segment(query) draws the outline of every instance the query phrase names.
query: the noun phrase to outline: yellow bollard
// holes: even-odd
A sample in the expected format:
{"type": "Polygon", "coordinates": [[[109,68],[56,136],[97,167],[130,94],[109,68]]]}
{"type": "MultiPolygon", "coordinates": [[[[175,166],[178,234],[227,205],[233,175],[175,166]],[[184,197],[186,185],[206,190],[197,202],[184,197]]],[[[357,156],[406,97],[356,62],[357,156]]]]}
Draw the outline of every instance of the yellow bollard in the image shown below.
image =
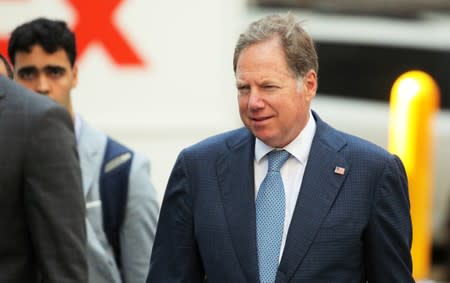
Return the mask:
{"type": "Polygon", "coordinates": [[[389,139],[389,150],[399,156],[403,162],[408,176],[409,190],[413,228],[413,243],[412,247],[413,267],[413,275],[416,280],[428,279],[431,262],[431,210],[432,188],[432,164],[433,148],[432,119],[437,110],[439,102],[439,88],[432,78],[427,74],[421,71],[410,71],[400,76],[394,83],[391,93],[389,139]]]}

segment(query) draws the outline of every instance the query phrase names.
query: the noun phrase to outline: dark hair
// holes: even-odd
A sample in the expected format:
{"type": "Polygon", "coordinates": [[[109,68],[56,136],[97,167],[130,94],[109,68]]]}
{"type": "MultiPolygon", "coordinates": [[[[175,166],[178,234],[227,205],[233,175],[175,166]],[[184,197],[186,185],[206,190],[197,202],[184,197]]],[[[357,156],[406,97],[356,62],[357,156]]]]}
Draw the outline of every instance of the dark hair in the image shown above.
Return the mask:
{"type": "Polygon", "coordinates": [[[30,52],[32,47],[37,44],[41,46],[47,53],[53,53],[62,48],[67,53],[71,66],[74,65],[76,57],[76,45],[74,33],[69,29],[64,21],[45,19],[47,18],[40,18],[27,22],[17,27],[12,33],[9,41],[8,50],[8,55],[13,65],[15,64],[15,56],[17,51],[30,52]]]}
{"type": "Polygon", "coordinates": [[[7,76],[11,79],[13,79],[14,76],[13,71],[11,66],[5,57],[1,54],[0,55],[0,60],[4,65],[7,72],[7,76]]]}
{"type": "Polygon", "coordinates": [[[238,57],[245,48],[258,43],[278,37],[285,53],[286,61],[290,69],[297,78],[302,78],[306,73],[312,69],[318,74],[318,58],[312,38],[309,35],[301,26],[301,25],[291,13],[283,15],[272,15],[266,16],[261,19],[250,24],[247,30],[241,34],[236,45],[234,54],[233,65],[234,72],[236,72],[238,57]]]}

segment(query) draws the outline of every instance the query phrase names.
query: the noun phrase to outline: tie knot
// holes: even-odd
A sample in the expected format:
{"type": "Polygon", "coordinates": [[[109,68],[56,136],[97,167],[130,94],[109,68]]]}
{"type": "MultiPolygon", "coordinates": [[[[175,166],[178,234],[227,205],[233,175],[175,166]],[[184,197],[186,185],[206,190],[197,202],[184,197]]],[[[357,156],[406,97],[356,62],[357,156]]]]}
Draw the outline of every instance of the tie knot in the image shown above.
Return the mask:
{"type": "Polygon", "coordinates": [[[283,165],[288,159],[290,155],[286,150],[273,150],[268,154],[269,164],[268,171],[280,171],[280,170],[283,165]]]}

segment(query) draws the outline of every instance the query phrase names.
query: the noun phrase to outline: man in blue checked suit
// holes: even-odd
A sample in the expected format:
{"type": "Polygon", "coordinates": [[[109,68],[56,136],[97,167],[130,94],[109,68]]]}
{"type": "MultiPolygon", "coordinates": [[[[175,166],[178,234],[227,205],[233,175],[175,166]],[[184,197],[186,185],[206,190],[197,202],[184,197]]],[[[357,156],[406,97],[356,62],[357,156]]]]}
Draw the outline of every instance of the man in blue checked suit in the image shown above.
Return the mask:
{"type": "Polygon", "coordinates": [[[318,61],[313,41],[291,14],[267,16],[255,22],[239,37],[234,54],[234,66],[240,115],[245,127],[209,138],[182,151],[175,164],[168,183],[160,214],[147,282],[331,282],[335,283],[388,282],[413,282],[410,250],[412,231],[406,173],[400,159],[376,145],[334,129],[309,108],[318,86],[318,61]]]}

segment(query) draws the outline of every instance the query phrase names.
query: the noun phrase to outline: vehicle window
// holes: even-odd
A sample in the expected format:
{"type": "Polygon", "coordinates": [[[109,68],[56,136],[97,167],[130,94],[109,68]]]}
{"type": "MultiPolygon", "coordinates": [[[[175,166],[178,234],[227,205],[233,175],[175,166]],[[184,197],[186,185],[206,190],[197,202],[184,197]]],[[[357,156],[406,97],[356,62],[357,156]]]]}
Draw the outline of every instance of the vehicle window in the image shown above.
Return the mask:
{"type": "Polygon", "coordinates": [[[441,95],[440,107],[444,109],[450,109],[450,51],[421,49],[409,47],[398,47],[336,42],[318,41],[317,45],[319,60],[319,92],[331,95],[384,101],[388,101],[391,89],[394,82],[400,75],[409,70],[421,70],[431,75],[436,81],[440,89],[441,95]]]}

